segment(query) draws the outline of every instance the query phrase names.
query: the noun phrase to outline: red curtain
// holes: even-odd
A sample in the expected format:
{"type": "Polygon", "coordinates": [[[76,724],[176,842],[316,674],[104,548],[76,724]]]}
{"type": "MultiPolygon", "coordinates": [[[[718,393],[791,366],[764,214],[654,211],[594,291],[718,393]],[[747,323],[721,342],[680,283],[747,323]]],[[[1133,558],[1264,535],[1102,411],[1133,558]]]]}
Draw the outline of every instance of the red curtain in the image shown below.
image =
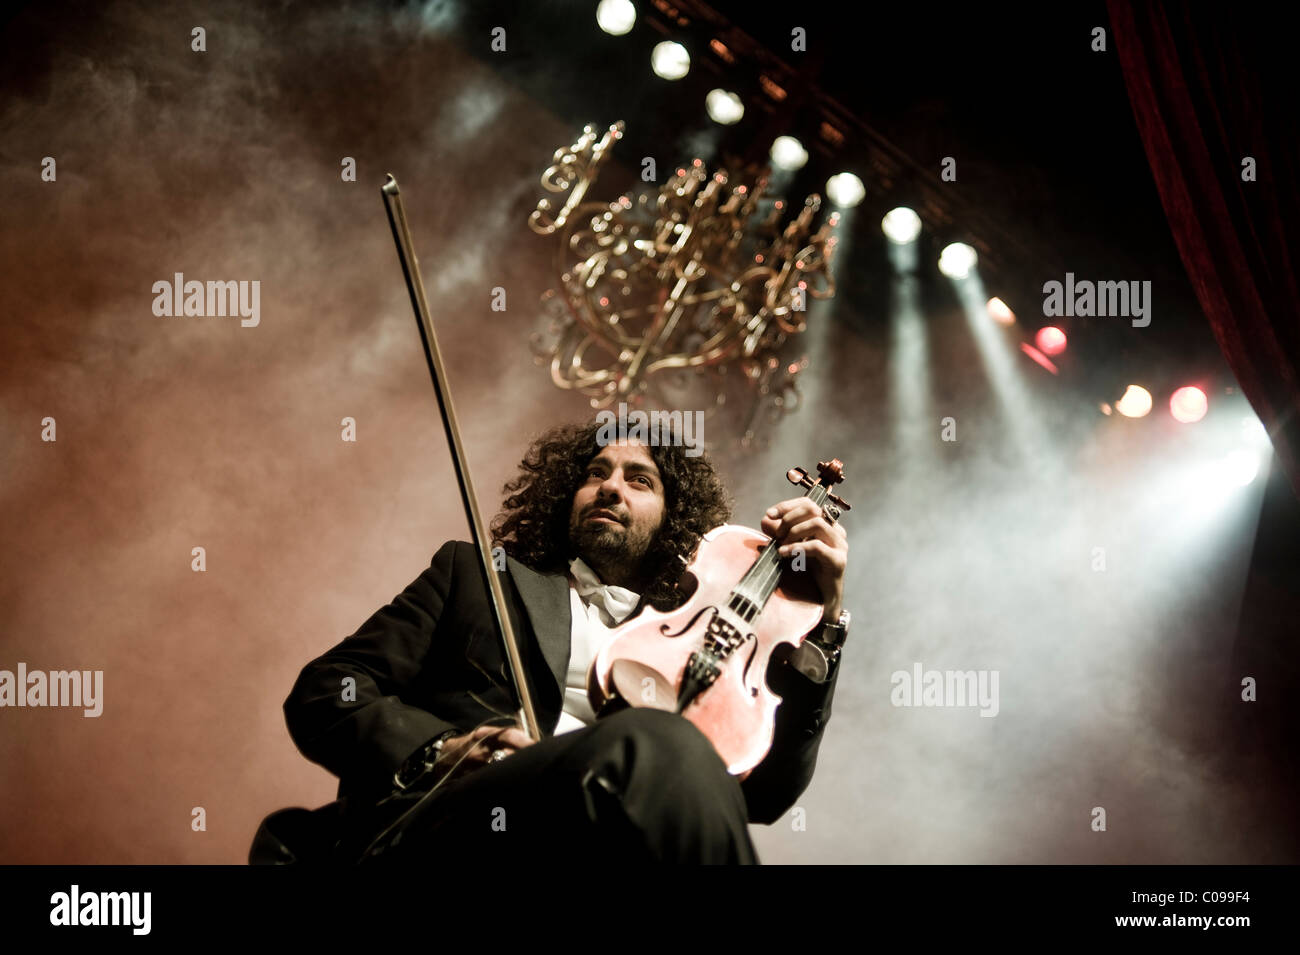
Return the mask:
{"type": "Polygon", "coordinates": [[[1136,122],[1175,242],[1198,299],[1228,364],[1271,437],[1276,458],[1300,495],[1300,296],[1292,263],[1300,224],[1300,139],[1297,135],[1296,54],[1282,46],[1289,33],[1268,7],[1106,0],[1112,26],[1109,39],[1119,59],[1136,122]],[[1256,161],[1256,181],[1242,181],[1243,159],[1256,161]]]}

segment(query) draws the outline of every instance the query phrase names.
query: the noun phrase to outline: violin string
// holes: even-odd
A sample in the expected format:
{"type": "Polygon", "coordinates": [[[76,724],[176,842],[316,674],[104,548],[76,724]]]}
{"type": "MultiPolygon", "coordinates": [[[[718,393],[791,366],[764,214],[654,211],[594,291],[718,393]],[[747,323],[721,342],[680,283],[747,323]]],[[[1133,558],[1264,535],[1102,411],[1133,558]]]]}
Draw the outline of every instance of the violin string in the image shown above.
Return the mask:
{"type": "MultiPolygon", "coordinates": [[[[770,586],[773,590],[783,570],[780,557],[773,560],[770,566],[760,570],[754,581],[758,586],[758,590],[770,596],[770,586]]],[[[824,506],[825,496],[819,502],[812,492],[820,488],[825,492],[825,488],[819,483],[805,495],[811,499],[820,506],[824,506]]],[[[769,553],[776,553],[769,548],[764,550],[761,560],[769,553]]]]}
{"type": "MultiPolygon", "coordinates": [[[[758,580],[760,590],[770,593],[769,586],[773,587],[783,571],[780,558],[772,558],[771,566],[760,571],[760,576],[758,580]]],[[[817,501],[811,489],[807,496],[820,506],[824,505],[824,500],[817,501]]],[[[816,484],[814,490],[821,486],[816,484]]]]}

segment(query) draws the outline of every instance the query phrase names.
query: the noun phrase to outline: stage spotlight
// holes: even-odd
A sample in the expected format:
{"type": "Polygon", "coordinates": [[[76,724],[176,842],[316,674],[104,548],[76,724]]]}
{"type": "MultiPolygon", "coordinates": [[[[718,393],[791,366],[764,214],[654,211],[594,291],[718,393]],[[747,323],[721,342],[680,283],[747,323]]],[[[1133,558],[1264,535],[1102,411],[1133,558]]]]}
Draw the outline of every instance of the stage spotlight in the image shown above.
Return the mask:
{"type": "Polygon", "coordinates": [[[1260,457],[1256,451],[1245,449],[1237,449],[1228,454],[1220,464],[1222,480],[1231,485],[1243,487],[1249,485],[1257,476],[1260,470],[1260,457]]]}
{"type": "Polygon", "coordinates": [[[736,59],[734,55],[726,45],[720,40],[715,38],[710,40],[710,47],[718,57],[730,65],[735,65],[736,59]]]}
{"type": "Polygon", "coordinates": [[[915,211],[907,207],[898,207],[893,209],[882,218],[881,224],[882,230],[889,241],[899,245],[905,245],[915,241],[921,232],[922,221],[915,211]]]}
{"type": "Polygon", "coordinates": [[[723,125],[731,125],[740,121],[744,114],[744,107],[740,98],[737,94],[719,89],[714,89],[707,94],[706,101],[706,108],[711,119],[716,122],[723,125]]]}
{"type": "Polygon", "coordinates": [[[1208,407],[1208,401],[1204,392],[1199,388],[1192,386],[1186,386],[1176,390],[1170,398],[1170,411],[1174,418],[1181,423],[1194,423],[1200,421],[1206,414],[1208,407]]]}
{"type": "Polygon", "coordinates": [[[823,139],[835,146],[842,146],[844,141],[844,134],[839,128],[828,122],[822,122],[819,127],[819,131],[823,139]]]}
{"type": "Polygon", "coordinates": [[[779,136],[773,143],[770,153],[770,157],[774,166],[780,170],[793,171],[802,168],[808,160],[808,154],[799,141],[791,136],[779,136]]]}
{"type": "Polygon", "coordinates": [[[669,80],[677,80],[687,75],[690,67],[690,58],[688,52],[682,45],[672,41],[662,41],[654,47],[652,53],[652,68],[656,75],[669,80]]]}
{"type": "Polygon", "coordinates": [[[986,309],[989,316],[996,322],[1002,325],[1009,326],[1015,323],[1015,316],[1012,310],[998,297],[994,297],[989,299],[986,305],[986,309]]]}
{"type": "Polygon", "coordinates": [[[1059,371],[1055,364],[1043,353],[1033,346],[1022,342],[1020,346],[1023,353],[1036,363],[1053,374],[1059,374],[1059,371]]]}
{"type": "Polygon", "coordinates": [[[1258,449],[1271,449],[1271,441],[1265,428],[1258,418],[1253,415],[1248,415],[1243,418],[1241,423],[1242,437],[1249,445],[1258,449]]]}
{"type": "Polygon", "coordinates": [[[635,23],[636,15],[636,10],[631,0],[601,0],[597,7],[596,16],[598,24],[603,31],[614,36],[622,36],[629,32],[635,23]]]}
{"type": "Polygon", "coordinates": [[[942,250],[938,264],[938,268],[943,275],[953,279],[962,279],[968,276],[977,263],[978,257],[975,250],[969,245],[962,243],[951,243],[942,250]]]}
{"type": "Polygon", "coordinates": [[[1045,354],[1051,356],[1059,355],[1066,349],[1067,343],[1066,335],[1060,328],[1053,326],[1047,326],[1040,329],[1036,335],[1036,345],[1045,354]]]}
{"type": "Polygon", "coordinates": [[[852,208],[857,206],[865,196],[865,188],[861,179],[854,174],[845,172],[831,177],[826,184],[826,192],[832,203],[841,208],[852,208]]]}
{"type": "Polygon", "coordinates": [[[768,96],[776,102],[783,102],[787,96],[787,91],[765,74],[760,74],[759,79],[759,85],[768,96]]]}
{"type": "Polygon", "coordinates": [[[1147,415],[1151,410],[1153,404],[1151,394],[1144,388],[1134,385],[1129,385],[1120,400],[1115,403],[1115,409],[1122,415],[1132,418],[1138,418],[1147,415]]]}

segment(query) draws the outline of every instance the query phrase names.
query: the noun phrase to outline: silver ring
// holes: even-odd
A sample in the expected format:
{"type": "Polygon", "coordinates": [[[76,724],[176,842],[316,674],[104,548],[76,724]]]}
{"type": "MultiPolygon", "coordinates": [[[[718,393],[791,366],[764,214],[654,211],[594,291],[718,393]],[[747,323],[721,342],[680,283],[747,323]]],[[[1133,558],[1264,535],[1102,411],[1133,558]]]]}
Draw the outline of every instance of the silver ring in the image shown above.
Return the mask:
{"type": "Polygon", "coordinates": [[[489,758],[489,762],[498,762],[507,758],[507,752],[502,749],[497,749],[492,752],[489,758]]]}

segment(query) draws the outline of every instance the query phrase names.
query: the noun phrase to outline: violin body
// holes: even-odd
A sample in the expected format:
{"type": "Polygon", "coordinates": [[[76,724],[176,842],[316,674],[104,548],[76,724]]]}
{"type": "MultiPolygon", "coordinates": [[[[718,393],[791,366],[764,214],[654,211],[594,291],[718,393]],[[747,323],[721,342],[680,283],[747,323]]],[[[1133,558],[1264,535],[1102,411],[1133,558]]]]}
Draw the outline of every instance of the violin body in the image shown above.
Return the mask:
{"type": "Polygon", "coordinates": [[[683,575],[680,588],[691,595],[681,607],[666,613],[648,607],[614,631],[615,635],[595,657],[588,678],[588,696],[595,713],[623,706],[648,706],[682,713],[711,740],[731,774],[744,778],[765,756],[771,747],[779,698],[766,684],[766,671],[773,652],[782,642],[798,646],[823,616],[823,603],[810,573],[792,570],[764,550],[772,541],[767,535],[746,527],[726,523],[705,534],[683,575]],[[704,689],[695,689],[683,706],[683,686],[701,666],[713,674],[704,689]],[[757,598],[764,590],[771,591],[761,601],[757,598]]]}

